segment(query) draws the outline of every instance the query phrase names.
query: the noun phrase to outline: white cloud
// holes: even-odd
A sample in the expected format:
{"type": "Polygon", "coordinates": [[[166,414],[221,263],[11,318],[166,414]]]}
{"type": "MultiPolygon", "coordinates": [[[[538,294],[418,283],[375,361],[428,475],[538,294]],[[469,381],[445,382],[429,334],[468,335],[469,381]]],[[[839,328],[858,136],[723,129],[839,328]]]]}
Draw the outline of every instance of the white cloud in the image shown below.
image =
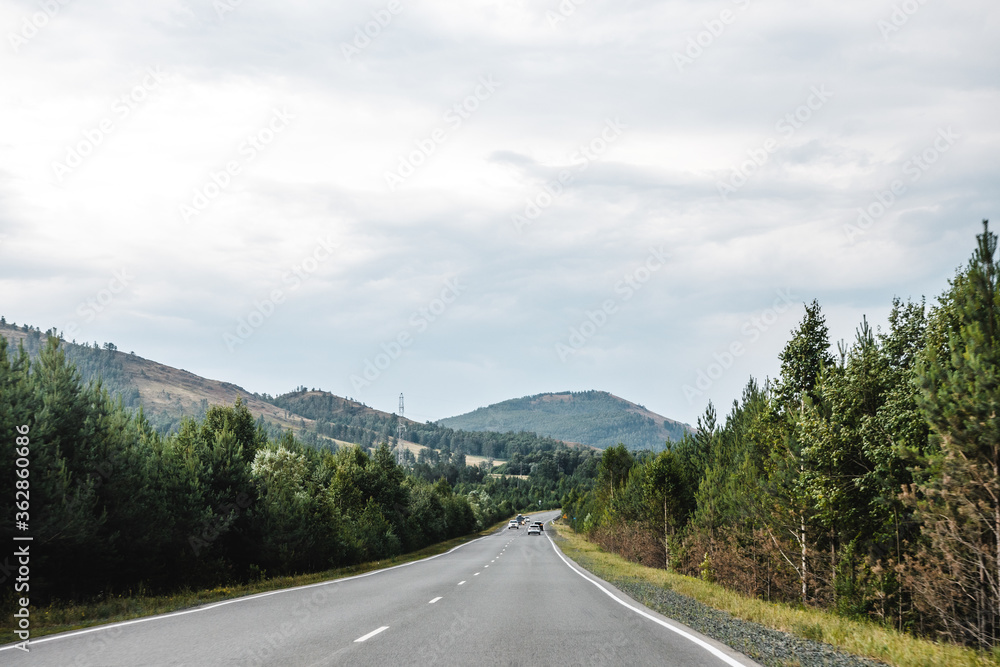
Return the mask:
{"type": "MultiPolygon", "coordinates": [[[[220,16],[209,2],[68,2],[15,51],[9,42],[40,5],[22,0],[0,7],[8,42],[0,52],[0,291],[7,320],[60,327],[123,266],[134,267],[135,281],[80,334],[187,369],[275,394],[300,384],[323,387],[391,411],[400,390],[431,419],[542,390],[604,388],[675,418],[692,421],[704,406],[688,403],[680,389],[740,334],[740,324],[768,306],[776,289],[789,288],[804,302],[817,296],[831,315],[833,338],[850,337],[863,312],[879,322],[895,296],[935,296],[969,253],[980,221],[998,207],[997,45],[993,39],[1000,9],[983,0],[957,6],[929,1],[885,38],[877,23],[893,14],[893,2],[585,2],[551,26],[559,1],[486,0],[462,4],[400,0],[399,10],[349,62],[340,48],[389,3],[243,2],[220,16]],[[469,287],[368,389],[354,392],[348,378],[455,276],[469,287]],[[561,362],[553,347],[615,291],[616,283],[661,244],[672,259],[569,360],[561,362]],[[277,285],[288,297],[234,353],[222,337],[277,285]],[[849,239],[844,230],[895,179],[906,179],[907,190],[861,235],[849,239]],[[567,168],[573,179],[520,234],[510,220],[567,168]],[[338,250],[294,290],[283,278],[327,235],[336,238],[338,250]],[[716,186],[770,138],[775,150],[725,202],[716,186]],[[682,72],[673,58],[726,10],[735,17],[682,72]],[[961,138],[913,181],[904,169],[949,126],[961,138]],[[401,186],[390,192],[384,177],[441,128],[445,133],[401,186]],[[179,211],[233,161],[240,168],[188,225],[179,211]],[[582,171],[574,157],[615,117],[628,128],[582,171]],[[108,118],[113,126],[64,180],[52,168],[108,118]],[[834,94],[789,136],[777,123],[803,105],[816,85],[834,94]],[[249,158],[248,138],[265,132],[276,108],[295,117],[249,158]],[[452,123],[446,115],[474,94],[482,76],[501,84],[452,123]],[[149,67],[166,76],[120,112],[120,101],[148,81],[149,67]]],[[[768,331],[704,396],[726,406],[749,375],[772,375],[795,314],[768,331]]]]}

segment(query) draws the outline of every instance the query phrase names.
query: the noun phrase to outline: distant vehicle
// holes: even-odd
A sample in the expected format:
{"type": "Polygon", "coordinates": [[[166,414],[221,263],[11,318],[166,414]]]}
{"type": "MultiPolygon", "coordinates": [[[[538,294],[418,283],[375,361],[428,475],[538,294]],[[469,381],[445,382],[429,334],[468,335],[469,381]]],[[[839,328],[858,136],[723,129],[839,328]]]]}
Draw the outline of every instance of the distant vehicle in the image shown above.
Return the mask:
{"type": "Polygon", "coordinates": [[[537,527],[539,531],[543,531],[544,530],[542,522],[537,521],[532,524],[531,525],[529,529],[529,533],[531,528],[535,528],[537,527]]]}
{"type": "Polygon", "coordinates": [[[527,535],[540,535],[542,531],[540,525],[537,523],[529,527],[527,535]]]}
{"type": "Polygon", "coordinates": [[[512,528],[519,529],[519,525],[517,521],[515,520],[510,520],[508,524],[508,529],[512,528]]]}

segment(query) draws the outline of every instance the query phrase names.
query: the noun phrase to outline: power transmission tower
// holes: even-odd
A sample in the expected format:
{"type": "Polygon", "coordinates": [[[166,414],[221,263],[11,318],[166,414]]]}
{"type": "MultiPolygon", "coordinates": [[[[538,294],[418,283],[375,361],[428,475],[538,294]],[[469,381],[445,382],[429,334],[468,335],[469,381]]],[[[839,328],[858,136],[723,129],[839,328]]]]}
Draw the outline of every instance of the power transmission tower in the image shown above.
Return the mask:
{"type": "Polygon", "coordinates": [[[402,392],[399,397],[399,405],[397,423],[397,443],[399,464],[402,465],[404,461],[404,451],[402,443],[403,434],[405,431],[405,425],[403,420],[404,416],[404,397],[402,392]]]}

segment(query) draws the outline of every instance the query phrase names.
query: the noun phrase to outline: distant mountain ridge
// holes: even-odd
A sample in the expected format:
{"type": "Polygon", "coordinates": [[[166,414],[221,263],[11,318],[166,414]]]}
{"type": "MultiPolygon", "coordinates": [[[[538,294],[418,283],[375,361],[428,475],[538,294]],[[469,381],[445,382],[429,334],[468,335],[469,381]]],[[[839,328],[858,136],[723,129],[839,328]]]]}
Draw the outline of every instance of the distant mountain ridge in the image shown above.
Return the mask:
{"type": "MultiPolygon", "coordinates": [[[[168,430],[177,426],[184,417],[201,418],[211,404],[231,404],[239,397],[255,417],[261,417],[276,427],[299,431],[312,426],[313,420],[286,410],[273,404],[268,397],[253,393],[231,383],[204,378],[188,371],[171,367],[130,353],[119,352],[113,344],[105,343],[104,347],[87,344],[78,344],[62,340],[61,345],[68,359],[73,361],[85,382],[101,378],[104,389],[121,398],[125,407],[136,408],[141,406],[149,422],[159,430],[168,430]]],[[[15,355],[19,344],[23,343],[29,355],[33,358],[55,331],[42,332],[37,328],[12,325],[0,322],[0,335],[8,340],[8,356],[15,355]]]]}
{"type": "MultiPolygon", "coordinates": [[[[274,436],[290,428],[301,441],[316,447],[350,444],[372,447],[382,442],[396,443],[398,416],[324,391],[303,387],[279,396],[252,393],[232,383],[210,379],[129,353],[120,352],[113,343],[76,343],[61,339],[61,349],[77,369],[84,382],[100,380],[104,389],[121,400],[125,408],[142,409],[148,422],[160,432],[176,429],[184,418],[201,419],[211,405],[230,405],[239,398],[274,436]]],[[[550,450],[562,444],[555,440],[527,434],[500,435],[480,432],[465,433],[404,419],[406,434],[398,444],[416,457],[425,449],[462,453],[473,466],[490,459],[501,463],[514,451],[550,450]]],[[[16,326],[0,318],[0,338],[7,339],[7,357],[17,356],[17,347],[23,344],[30,358],[35,358],[50,337],[59,337],[55,329],[44,331],[29,325],[16,326]]]]}
{"type": "MultiPolygon", "coordinates": [[[[270,429],[291,429],[304,441],[317,446],[332,442],[369,446],[395,438],[398,416],[326,392],[301,388],[280,396],[252,393],[232,383],[207,378],[119,350],[112,344],[79,344],[62,340],[60,345],[86,382],[100,378],[106,391],[120,397],[125,407],[137,409],[141,406],[151,426],[165,432],[176,428],[184,417],[202,418],[210,405],[231,404],[239,397],[255,417],[263,419],[270,429]]],[[[549,449],[559,441],[602,448],[623,442],[631,449],[661,449],[667,439],[678,440],[692,427],[658,415],[636,404],[606,392],[541,394],[508,401],[434,423],[421,424],[405,418],[406,435],[401,445],[416,454],[423,448],[463,451],[472,459],[505,459],[516,450],[549,449]],[[493,437],[505,433],[514,433],[509,437],[493,437]]],[[[14,355],[20,343],[33,358],[49,338],[57,333],[54,329],[44,332],[36,327],[18,326],[0,320],[0,337],[8,339],[8,355],[14,355]]]]}
{"type": "Polygon", "coordinates": [[[694,433],[691,426],[652,412],[640,405],[604,391],[544,393],[505,401],[461,415],[440,420],[437,424],[458,430],[475,431],[510,431],[522,430],[565,441],[598,447],[602,449],[622,443],[632,450],[645,449],[662,450],[667,440],[678,441],[687,433],[694,433]]]}

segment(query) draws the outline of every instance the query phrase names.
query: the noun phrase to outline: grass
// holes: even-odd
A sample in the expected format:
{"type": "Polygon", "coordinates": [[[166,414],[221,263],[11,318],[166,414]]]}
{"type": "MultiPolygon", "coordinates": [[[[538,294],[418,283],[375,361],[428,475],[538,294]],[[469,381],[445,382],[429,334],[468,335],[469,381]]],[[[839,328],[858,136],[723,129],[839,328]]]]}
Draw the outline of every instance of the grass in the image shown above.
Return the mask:
{"type": "Polygon", "coordinates": [[[845,652],[882,661],[897,667],[983,667],[1000,665],[996,657],[964,647],[917,638],[877,624],[852,620],[821,610],[769,602],[740,595],[713,583],[659,569],[642,566],[606,552],[565,525],[556,524],[555,531],[559,536],[558,544],[565,555],[606,581],[612,579],[634,578],[665,587],[743,620],[808,639],[820,640],[845,652]]]}
{"type": "MultiPolygon", "coordinates": [[[[170,612],[254,594],[334,580],[418,560],[444,552],[497,530],[507,524],[505,520],[481,532],[429,546],[420,550],[388,559],[314,573],[271,578],[251,583],[193,591],[183,591],[170,595],[147,595],[143,594],[121,595],[80,603],[56,603],[47,607],[31,607],[31,638],[35,639],[47,635],[170,612]]],[[[0,623],[0,645],[18,641],[12,615],[4,614],[0,623]]]]}

